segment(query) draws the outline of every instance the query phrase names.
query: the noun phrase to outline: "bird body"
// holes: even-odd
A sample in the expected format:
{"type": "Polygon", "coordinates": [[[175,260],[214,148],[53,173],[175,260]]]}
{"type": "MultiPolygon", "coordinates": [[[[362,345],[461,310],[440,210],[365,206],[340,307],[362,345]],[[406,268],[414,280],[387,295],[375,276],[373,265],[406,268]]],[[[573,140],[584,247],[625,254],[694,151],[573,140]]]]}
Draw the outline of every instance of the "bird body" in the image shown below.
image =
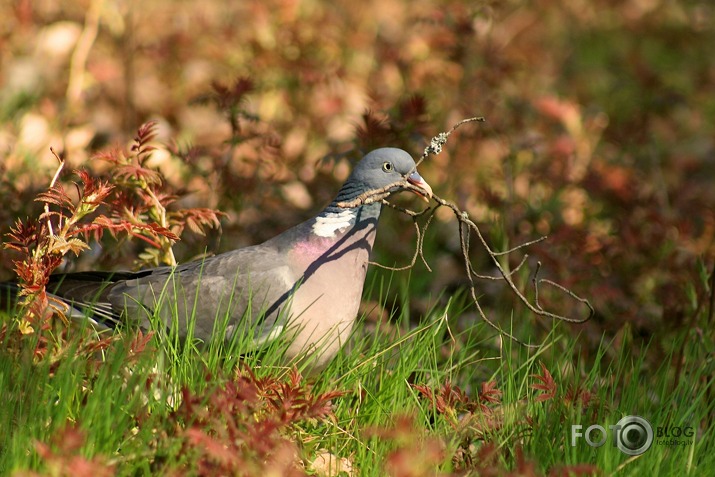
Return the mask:
{"type": "MultiPolygon", "coordinates": [[[[178,326],[179,336],[185,336],[190,328],[189,321],[193,320],[193,337],[207,341],[220,323],[225,323],[227,339],[234,333],[251,333],[256,347],[284,333],[290,333],[286,358],[290,360],[303,355],[313,355],[314,365],[319,368],[328,363],[346,340],[356,320],[381,208],[380,201],[349,208],[338,207],[339,203],[355,199],[364,192],[389,186],[406,179],[430,197],[432,188],[417,174],[413,159],[401,149],[383,148],[369,153],[359,162],[333,202],[315,217],[293,227],[263,243],[172,267],[162,267],[134,272],[82,272],[53,275],[48,290],[70,305],[73,317],[83,316],[110,327],[130,322],[149,329],[151,317],[156,316],[169,327],[178,326]]],[[[398,185],[391,192],[402,190],[398,185]]]]}

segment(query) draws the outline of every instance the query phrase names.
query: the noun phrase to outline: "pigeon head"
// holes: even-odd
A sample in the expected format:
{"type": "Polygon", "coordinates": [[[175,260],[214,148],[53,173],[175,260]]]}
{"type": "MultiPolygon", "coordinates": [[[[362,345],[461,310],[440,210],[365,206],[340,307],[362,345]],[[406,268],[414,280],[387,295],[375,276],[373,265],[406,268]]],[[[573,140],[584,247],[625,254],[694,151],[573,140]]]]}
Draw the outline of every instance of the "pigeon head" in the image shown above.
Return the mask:
{"type": "MultiPolygon", "coordinates": [[[[368,153],[355,167],[348,181],[361,184],[364,190],[380,189],[394,183],[399,182],[406,178],[408,182],[419,188],[421,191],[413,191],[427,201],[432,195],[432,189],[416,170],[416,165],[412,157],[406,151],[396,148],[381,148],[368,153]]],[[[396,186],[393,192],[400,189],[396,186]]]]}

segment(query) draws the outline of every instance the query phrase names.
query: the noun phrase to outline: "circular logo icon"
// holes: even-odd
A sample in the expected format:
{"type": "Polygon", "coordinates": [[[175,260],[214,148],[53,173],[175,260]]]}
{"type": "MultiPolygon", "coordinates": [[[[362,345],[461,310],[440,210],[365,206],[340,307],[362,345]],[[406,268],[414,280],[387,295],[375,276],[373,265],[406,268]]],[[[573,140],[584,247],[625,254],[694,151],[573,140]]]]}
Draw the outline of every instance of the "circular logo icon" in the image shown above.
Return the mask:
{"type": "Polygon", "coordinates": [[[624,416],[617,424],[616,445],[620,451],[628,455],[635,456],[640,455],[647,451],[652,445],[654,436],[651,424],[645,419],[639,416],[624,416]]]}

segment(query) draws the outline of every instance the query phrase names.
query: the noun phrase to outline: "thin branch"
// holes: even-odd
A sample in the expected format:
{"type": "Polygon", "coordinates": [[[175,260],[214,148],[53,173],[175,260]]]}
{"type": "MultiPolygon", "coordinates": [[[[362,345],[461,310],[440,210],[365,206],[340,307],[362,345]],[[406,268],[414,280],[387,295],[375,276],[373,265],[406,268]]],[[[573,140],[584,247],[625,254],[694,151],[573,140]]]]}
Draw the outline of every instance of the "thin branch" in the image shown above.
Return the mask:
{"type": "Polygon", "coordinates": [[[539,261],[535,270],[533,279],[532,280],[535,294],[534,303],[537,308],[548,316],[550,315],[549,312],[545,311],[540,304],[538,297],[539,284],[544,283],[554,287],[565,293],[574,299],[580,302],[588,307],[590,311],[588,316],[583,319],[574,319],[562,316],[558,316],[560,320],[572,323],[583,323],[591,318],[595,314],[595,310],[587,299],[578,296],[574,292],[555,282],[547,279],[537,279],[537,277],[541,267],[541,262],[539,261]]]}
{"type": "Polygon", "coordinates": [[[369,264],[388,270],[395,271],[404,271],[413,268],[416,263],[417,259],[420,255],[420,245],[422,234],[418,222],[414,220],[414,224],[417,236],[417,243],[414,254],[409,264],[404,266],[398,267],[384,265],[378,262],[368,261],[369,264]]]}
{"type": "MultiPolygon", "coordinates": [[[[392,192],[399,190],[408,190],[420,193],[422,189],[408,182],[406,176],[402,179],[382,188],[367,191],[352,200],[338,203],[337,207],[352,208],[380,201],[384,204],[410,216],[414,222],[417,238],[416,248],[410,264],[402,267],[391,267],[371,262],[371,264],[391,270],[398,271],[413,268],[419,256],[431,272],[423,254],[424,238],[438,208],[447,207],[453,212],[458,221],[458,230],[463,261],[469,285],[470,295],[479,315],[489,326],[510,339],[529,348],[535,348],[535,345],[527,344],[501,328],[487,317],[478,300],[475,279],[503,280],[521,302],[535,315],[572,323],[582,323],[590,319],[596,312],[588,300],[577,295],[572,291],[557,283],[547,279],[539,279],[538,274],[542,264],[538,263],[532,280],[534,291],[534,302],[531,303],[514,282],[512,277],[526,262],[528,255],[524,255],[517,267],[507,273],[498,259],[545,240],[546,236],[521,244],[504,251],[495,251],[491,249],[476,223],[470,219],[469,215],[454,204],[435,195],[430,198],[438,204],[418,212],[389,203],[386,199],[392,192]],[[578,319],[545,310],[539,300],[539,287],[542,284],[550,285],[587,307],[590,313],[584,318],[578,319]],[[481,275],[475,271],[470,258],[470,238],[472,232],[476,235],[481,246],[487,253],[499,272],[499,276],[481,275]],[[423,215],[428,215],[424,224],[421,228],[418,221],[423,215]]],[[[461,121],[453,126],[449,131],[441,133],[433,138],[415,167],[425,160],[431,154],[439,154],[451,134],[463,124],[476,121],[483,122],[483,117],[473,117],[461,121]]]]}
{"type": "Polygon", "coordinates": [[[74,107],[79,103],[84,87],[86,72],[86,64],[89,53],[96,39],[98,32],[103,1],[101,0],[92,0],[86,14],[84,27],[71,57],[69,80],[66,95],[70,108],[74,107]]]}
{"type": "MultiPolygon", "coordinates": [[[[50,183],[49,188],[50,190],[54,187],[65,164],[65,162],[56,152],[51,146],[50,150],[54,157],[58,160],[59,164],[57,169],[50,183]]],[[[45,201],[44,211],[48,218],[47,220],[47,224],[49,231],[50,236],[54,236],[53,228],[51,223],[50,216],[49,203],[45,201]]],[[[57,226],[61,228],[61,222],[57,226]]],[[[62,221],[61,220],[61,214],[58,220],[62,221]]]]}
{"type": "Polygon", "coordinates": [[[408,215],[414,218],[420,217],[426,213],[435,209],[432,207],[428,207],[420,211],[415,211],[411,210],[390,202],[384,199],[383,198],[382,204],[392,208],[408,215]]]}
{"type": "Polygon", "coordinates": [[[472,122],[484,122],[487,120],[483,117],[472,117],[470,118],[464,119],[455,124],[449,131],[440,133],[431,140],[429,145],[425,149],[421,157],[416,164],[417,166],[423,162],[429,155],[436,155],[440,154],[450,135],[464,124],[472,122]]]}
{"type": "MultiPolygon", "coordinates": [[[[473,271],[474,276],[480,279],[489,280],[501,280],[504,278],[500,275],[501,276],[482,275],[477,273],[473,271]]],[[[509,272],[510,276],[516,273],[526,262],[528,258],[528,254],[525,254],[519,264],[509,272]]]]}
{"type": "Polygon", "coordinates": [[[383,200],[384,204],[395,209],[403,212],[412,217],[416,232],[417,240],[414,254],[409,265],[399,267],[389,266],[381,264],[377,262],[369,261],[368,263],[377,267],[393,271],[403,271],[413,268],[416,263],[418,257],[420,258],[428,271],[432,273],[432,270],[425,258],[423,252],[424,237],[428,227],[434,215],[434,208],[427,208],[419,212],[415,212],[396,205],[383,200]],[[429,211],[432,212],[423,228],[420,228],[417,219],[429,211]]]}
{"type": "MultiPolygon", "coordinates": [[[[422,196],[425,190],[409,182],[404,178],[396,181],[381,188],[373,189],[364,192],[352,200],[339,202],[335,205],[340,208],[353,208],[374,203],[379,201],[383,201],[394,192],[401,190],[407,190],[412,191],[422,196]]],[[[417,213],[408,212],[406,209],[400,209],[404,212],[411,216],[417,213]]],[[[387,203],[390,206],[399,210],[398,206],[394,206],[387,203]]]]}
{"type": "Polygon", "coordinates": [[[508,255],[520,249],[525,248],[545,240],[547,239],[547,236],[543,236],[539,238],[531,241],[529,241],[524,243],[507,250],[499,252],[493,252],[495,256],[499,256],[508,255]]]}
{"type": "MultiPolygon", "coordinates": [[[[159,213],[159,225],[165,229],[169,229],[170,225],[167,219],[166,209],[159,199],[154,193],[151,188],[147,186],[142,188],[149,196],[153,202],[155,210],[159,213]]],[[[161,247],[164,252],[164,259],[169,258],[169,265],[176,266],[177,262],[170,243],[168,243],[166,247],[161,247]]],[[[166,243],[161,237],[159,241],[166,243]]]]}
{"type": "Polygon", "coordinates": [[[473,277],[473,269],[469,255],[469,230],[464,228],[466,223],[460,220],[458,225],[462,252],[467,275],[470,285],[470,294],[480,316],[484,322],[494,329],[501,335],[507,336],[511,340],[529,348],[535,348],[536,345],[527,344],[503,329],[487,317],[480,304],[476,292],[476,286],[473,277]]]}
{"type": "MultiPolygon", "coordinates": [[[[531,303],[527,299],[514,283],[509,274],[507,274],[497,258],[498,254],[493,251],[489,246],[478,227],[469,217],[467,213],[462,211],[455,205],[450,202],[444,200],[437,196],[432,197],[440,206],[445,206],[451,209],[460,222],[460,226],[463,224],[475,232],[483,247],[485,249],[505,281],[523,304],[531,311],[537,315],[574,323],[581,323],[590,319],[594,315],[595,311],[588,300],[581,298],[569,291],[568,294],[587,306],[590,312],[586,318],[579,320],[571,318],[544,310],[540,305],[536,306],[531,303]]],[[[567,289],[560,287],[564,290],[567,289]]]]}
{"type": "Polygon", "coordinates": [[[377,202],[387,198],[394,190],[403,189],[422,191],[422,189],[412,185],[404,178],[401,180],[390,184],[381,188],[368,190],[350,201],[343,201],[336,204],[337,207],[344,208],[353,208],[377,202]],[[409,189],[411,185],[413,189],[409,189]]]}
{"type": "Polygon", "coordinates": [[[441,152],[444,145],[451,134],[463,124],[471,122],[485,122],[485,117],[474,117],[462,120],[453,126],[449,131],[441,133],[434,137],[423,153],[420,159],[416,162],[415,167],[400,180],[378,189],[369,190],[361,194],[353,200],[340,202],[336,207],[347,208],[351,208],[370,204],[379,201],[383,201],[394,191],[399,189],[406,190],[410,190],[421,194],[425,192],[420,188],[409,183],[407,179],[412,172],[431,154],[437,155],[441,152]]]}

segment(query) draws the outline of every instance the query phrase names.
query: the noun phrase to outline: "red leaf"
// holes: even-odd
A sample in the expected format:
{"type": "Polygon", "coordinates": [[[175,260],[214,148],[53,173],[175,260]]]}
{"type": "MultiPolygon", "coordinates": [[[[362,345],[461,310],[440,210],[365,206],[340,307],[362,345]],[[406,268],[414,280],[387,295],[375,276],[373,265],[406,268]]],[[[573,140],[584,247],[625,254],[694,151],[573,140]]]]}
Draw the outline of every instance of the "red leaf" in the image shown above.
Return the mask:
{"type": "Polygon", "coordinates": [[[489,403],[496,404],[500,403],[500,397],[502,393],[496,386],[496,381],[491,381],[482,383],[481,390],[479,394],[480,400],[484,401],[489,403]]]}
{"type": "Polygon", "coordinates": [[[540,362],[541,370],[541,375],[531,375],[541,383],[530,386],[534,389],[542,391],[535,399],[537,402],[544,401],[554,398],[558,392],[558,387],[550,373],[543,363],[540,362]]]}

